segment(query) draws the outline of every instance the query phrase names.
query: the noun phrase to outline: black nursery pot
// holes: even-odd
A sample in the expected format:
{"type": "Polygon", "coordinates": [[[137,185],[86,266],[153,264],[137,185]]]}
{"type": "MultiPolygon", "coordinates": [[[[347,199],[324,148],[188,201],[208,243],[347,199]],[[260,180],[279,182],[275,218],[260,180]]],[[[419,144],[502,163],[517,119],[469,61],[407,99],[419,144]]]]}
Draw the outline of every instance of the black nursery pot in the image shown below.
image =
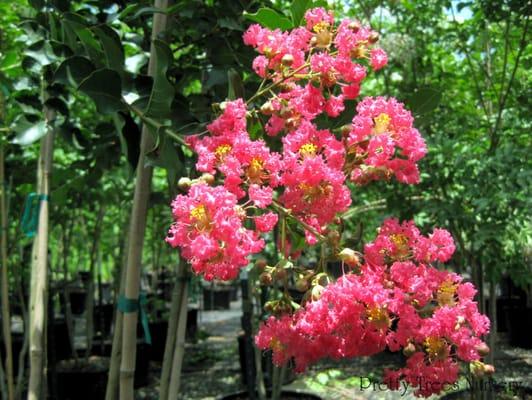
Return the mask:
{"type": "MultiPolygon", "coordinates": [[[[323,400],[322,397],[312,394],[297,391],[287,390],[282,390],[280,400],[323,400]]],[[[220,397],[216,400],[248,400],[249,396],[248,392],[244,391],[236,393],[220,397]]],[[[268,392],[268,397],[270,394],[268,392]]]]}
{"type": "Polygon", "coordinates": [[[108,368],[104,366],[92,366],[91,368],[61,367],[57,368],[57,379],[58,399],[63,400],[84,400],[103,399],[105,396],[108,368]]]}
{"type": "Polygon", "coordinates": [[[204,310],[226,310],[230,309],[231,293],[232,289],[229,287],[225,288],[212,288],[214,289],[206,288],[203,289],[203,294],[204,310]]]}
{"type": "Polygon", "coordinates": [[[508,310],[507,316],[509,328],[510,345],[527,349],[532,349],[532,338],[530,335],[532,328],[532,308],[521,307],[523,308],[515,308],[508,310]]]}

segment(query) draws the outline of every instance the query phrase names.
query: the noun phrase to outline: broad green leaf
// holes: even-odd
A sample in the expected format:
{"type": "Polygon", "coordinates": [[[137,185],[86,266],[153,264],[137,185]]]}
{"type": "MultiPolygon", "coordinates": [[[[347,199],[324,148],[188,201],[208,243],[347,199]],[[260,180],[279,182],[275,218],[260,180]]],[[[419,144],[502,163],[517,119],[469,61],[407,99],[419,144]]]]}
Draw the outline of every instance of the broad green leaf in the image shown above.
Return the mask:
{"type": "Polygon", "coordinates": [[[294,0],[290,8],[292,21],[294,26],[298,26],[302,24],[303,18],[306,11],[312,4],[312,0],[294,0]]]}
{"type": "Polygon", "coordinates": [[[172,61],[172,53],[168,45],[160,40],[154,40],[156,62],[155,71],[153,78],[153,86],[145,113],[146,116],[154,118],[167,118],[170,116],[171,106],[175,92],[173,85],[169,82],[166,74],[168,69],[171,65],[172,61]]]}
{"type": "Polygon", "coordinates": [[[78,89],[85,93],[93,99],[99,112],[103,114],[110,114],[120,110],[124,110],[126,106],[122,103],[121,92],[121,82],[119,74],[113,70],[104,68],[95,71],[82,81],[78,89]]]}
{"type": "Polygon", "coordinates": [[[115,70],[122,75],[124,64],[124,50],[122,46],[120,38],[116,32],[116,31],[107,25],[103,24],[93,28],[93,30],[99,39],[105,54],[107,67],[115,70]]]}
{"type": "Polygon", "coordinates": [[[421,115],[426,114],[434,110],[439,104],[441,100],[441,92],[435,88],[429,87],[422,87],[415,91],[412,95],[408,97],[407,104],[413,112],[413,113],[417,115],[421,115]]]}
{"type": "Polygon", "coordinates": [[[77,86],[95,70],[95,68],[91,61],[85,57],[78,56],[74,56],[67,59],[61,63],[55,72],[54,77],[54,81],[64,84],[69,84],[77,86]]]}
{"type": "Polygon", "coordinates": [[[156,148],[146,155],[146,165],[156,166],[165,169],[169,177],[170,181],[174,182],[178,173],[184,168],[178,151],[169,137],[162,132],[158,132],[159,141],[156,148]]]}
{"type": "Polygon", "coordinates": [[[27,121],[28,120],[22,119],[19,124],[14,127],[14,131],[18,132],[16,136],[13,140],[13,143],[25,146],[33,143],[41,138],[46,135],[47,131],[47,126],[45,121],[43,120],[35,124],[32,124],[27,121]]]}
{"type": "Polygon", "coordinates": [[[65,13],[63,22],[64,26],[73,31],[81,42],[87,54],[94,64],[98,66],[103,65],[101,61],[104,57],[99,41],[94,36],[93,32],[85,26],[83,18],[76,14],[70,13],[65,13]]]}
{"type": "Polygon", "coordinates": [[[255,13],[250,13],[244,12],[244,16],[248,19],[257,22],[263,26],[272,29],[276,29],[287,30],[292,28],[293,26],[292,22],[287,18],[274,10],[269,8],[261,8],[255,13]]]}

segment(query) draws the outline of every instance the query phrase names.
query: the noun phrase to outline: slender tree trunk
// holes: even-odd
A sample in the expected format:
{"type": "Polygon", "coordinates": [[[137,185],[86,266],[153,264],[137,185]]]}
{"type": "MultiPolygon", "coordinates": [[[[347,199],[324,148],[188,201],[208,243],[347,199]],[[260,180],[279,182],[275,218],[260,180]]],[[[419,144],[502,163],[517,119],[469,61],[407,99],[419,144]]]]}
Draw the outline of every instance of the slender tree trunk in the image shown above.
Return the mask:
{"type": "MultiPolygon", "coordinates": [[[[176,315],[177,325],[174,336],[175,340],[173,347],[172,358],[172,365],[170,373],[170,379],[168,387],[168,397],[161,397],[162,400],[177,400],[181,383],[181,371],[183,364],[183,357],[185,353],[185,339],[187,324],[188,296],[187,265],[184,261],[181,261],[179,265],[179,271],[177,275],[177,279],[176,286],[178,287],[177,291],[179,295],[179,307],[176,315]]],[[[168,327],[170,330],[170,325],[168,327]]]]}
{"type": "MultiPolygon", "coordinates": [[[[43,400],[46,376],[45,344],[46,340],[46,323],[48,280],[48,244],[49,210],[50,181],[52,166],[54,133],[51,128],[46,136],[41,139],[41,149],[38,168],[38,182],[37,186],[39,195],[40,206],[38,231],[34,241],[32,267],[30,310],[30,373],[28,387],[28,400],[43,400]]],[[[44,110],[48,121],[53,119],[50,111],[44,110]]]]}
{"type": "Polygon", "coordinates": [[[2,186],[0,202],[1,226],[1,260],[2,264],[1,279],[1,293],[2,301],[1,306],[2,310],[3,332],[6,355],[5,364],[5,370],[7,381],[8,400],[14,400],[14,385],[13,362],[11,327],[10,309],[9,302],[9,295],[7,253],[7,234],[8,230],[6,201],[7,199],[4,168],[4,147],[0,144],[0,183],[2,186]]]}
{"type": "Polygon", "coordinates": [[[86,308],[85,306],[86,318],[86,346],[85,358],[88,360],[92,350],[94,331],[94,297],[95,287],[94,283],[95,275],[95,268],[97,260],[97,256],[99,249],[99,245],[102,228],[103,219],[105,214],[105,207],[101,204],[98,214],[93,235],[93,241],[90,258],[89,277],[89,281],[87,287],[86,308]]]}
{"type": "MultiPolygon", "coordinates": [[[[128,248],[125,295],[126,299],[135,301],[139,296],[142,255],[148,204],[153,168],[145,165],[145,155],[153,147],[153,140],[147,126],[143,125],[140,152],[136,174],[136,181],[130,225],[128,248]]],[[[132,400],[134,396],[134,378],[137,340],[136,331],[138,316],[138,311],[128,312],[123,315],[123,325],[122,356],[120,370],[120,400],[132,400]]],[[[156,66],[155,48],[153,42],[160,32],[165,29],[167,18],[165,14],[156,13],[153,18],[152,41],[148,70],[148,75],[153,76],[156,66]]],[[[168,5],[168,0],[154,0],[154,7],[165,10],[168,5]]]]}
{"type": "MultiPolygon", "coordinates": [[[[19,354],[19,362],[18,367],[16,388],[15,393],[15,398],[18,400],[22,398],[22,394],[24,379],[26,355],[28,350],[29,344],[29,332],[28,334],[29,319],[26,302],[23,290],[22,279],[19,280],[17,287],[17,292],[21,306],[24,327],[23,332],[24,332],[23,345],[21,350],[19,354]]],[[[18,275],[21,279],[22,274],[18,272],[18,275]]]]}

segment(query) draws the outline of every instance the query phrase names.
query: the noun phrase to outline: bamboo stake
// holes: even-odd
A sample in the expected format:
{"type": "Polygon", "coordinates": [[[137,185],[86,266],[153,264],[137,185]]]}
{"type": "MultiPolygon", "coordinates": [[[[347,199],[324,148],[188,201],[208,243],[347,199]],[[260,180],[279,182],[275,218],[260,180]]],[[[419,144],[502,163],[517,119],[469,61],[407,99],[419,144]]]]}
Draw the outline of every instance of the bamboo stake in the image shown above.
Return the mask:
{"type": "MultiPolygon", "coordinates": [[[[136,181],[129,233],[125,295],[126,299],[137,299],[139,295],[142,253],[146,223],[148,204],[153,168],[145,165],[146,154],[153,146],[153,140],[147,126],[144,125],[142,131],[139,161],[138,159],[136,181]]],[[[134,394],[134,378],[137,340],[136,331],[138,316],[138,312],[128,312],[123,315],[122,357],[120,368],[120,400],[133,400],[134,394]]],[[[153,41],[166,26],[167,18],[166,14],[158,13],[153,16],[152,41],[150,52],[150,61],[148,67],[148,75],[153,76],[156,66],[155,48],[153,41]]],[[[164,11],[168,6],[168,0],[154,0],[154,6],[164,11]]]]}
{"type": "Polygon", "coordinates": [[[94,293],[95,289],[94,284],[95,274],[95,270],[99,248],[100,236],[101,236],[103,219],[105,214],[105,208],[102,204],[99,210],[93,235],[93,243],[90,256],[89,279],[87,287],[86,308],[85,306],[86,318],[86,348],[85,357],[87,361],[92,351],[94,331],[94,293]]]}
{"type": "Polygon", "coordinates": [[[3,332],[6,355],[5,364],[5,370],[7,381],[8,400],[14,400],[14,385],[13,360],[10,311],[9,298],[7,252],[7,233],[8,229],[6,201],[6,189],[4,167],[4,147],[0,143],[0,183],[2,186],[0,202],[1,226],[1,251],[2,269],[1,274],[2,310],[3,332]]]}
{"type": "MultiPolygon", "coordinates": [[[[50,129],[48,133],[41,140],[41,149],[38,167],[38,193],[44,197],[40,202],[40,206],[38,231],[34,241],[34,246],[32,264],[32,270],[30,308],[30,331],[29,335],[30,347],[30,373],[28,387],[28,400],[41,400],[44,396],[44,391],[46,375],[46,370],[45,350],[44,346],[46,334],[47,297],[48,285],[48,243],[49,211],[50,179],[52,167],[54,131],[50,129]]],[[[53,112],[45,110],[47,121],[53,120],[53,112]]]]}
{"type": "Polygon", "coordinates": [[[179,302],[178,323],[174,348],[173,358],[168,391],[168,398],[162,397],[163,400],[177,400],[179,392],[182,365],[185,347],[185,340],[187,320],[188,300],[188,283],[186,279],[186,263],[182,262],[180,264],[180,272],[178,275],[178,281],[175,286],[179,286],[180,297],[179,302]]]}

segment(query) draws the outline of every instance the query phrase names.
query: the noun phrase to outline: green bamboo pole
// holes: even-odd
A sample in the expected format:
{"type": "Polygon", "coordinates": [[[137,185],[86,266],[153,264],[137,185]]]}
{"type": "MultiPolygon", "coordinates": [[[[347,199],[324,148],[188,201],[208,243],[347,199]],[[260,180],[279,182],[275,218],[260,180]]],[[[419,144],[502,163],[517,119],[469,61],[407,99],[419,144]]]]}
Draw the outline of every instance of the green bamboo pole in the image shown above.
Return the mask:
{"type": "MultiPolygon", "coordinates": [[[[139,298],[142,253],[146,224],[148,203],[153,170],[151,166],[145,165],[146,153],[153,148],[153,140],[147,126],[144,125],[142,131],[139,160],[137,166],[136,182],[130,224],[127,254],[127,264],[125,294],[125,298],[133,301],[139,298]]],[[[134,378],[137,340],[136,331],[138,316],[138,311],[123,313],[122,357],[120,367],[120,388],[119,392],[120,400],[134,400],[134,378]]],[[[156,69],[156,54],[153,41],[166,26],[167,20],[166,14],[156,13],[153,18],[152,37],[152,43],[150,51],[150,61],[148,67],[148,75],[153,76],[156,69]]],[[[168,6],[168,0],[154,0],[154,6],[164,11],[168,6]]]]}

